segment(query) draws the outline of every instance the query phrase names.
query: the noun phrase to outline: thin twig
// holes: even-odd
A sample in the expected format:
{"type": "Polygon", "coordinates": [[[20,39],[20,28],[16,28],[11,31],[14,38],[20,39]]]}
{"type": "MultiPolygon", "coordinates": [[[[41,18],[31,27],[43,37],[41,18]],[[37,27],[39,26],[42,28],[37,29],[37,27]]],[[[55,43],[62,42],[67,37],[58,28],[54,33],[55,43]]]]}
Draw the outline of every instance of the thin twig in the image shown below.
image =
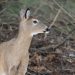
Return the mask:
{"type": "Polygon", "coordinates": [[[49,27],[49,29],[53,26],[59,15],[61,11],[61,9],[59,9],[56,15],[57,16],[55,16],[53,21],[49,27]]]}
{"type": "MultiPolygon", "coordinates": [[[[75,27],[74,29],[70,31],[68,35],[64,40],[65,41],[63,41],[54,47],[50,46],[52,45],[47,45],[49,46],[39,48],[40,52],[42,49],[43,51],[48,49],[52,50],[51,49],[54,51],[65,43],[70,37],[75,30],[75,27]]],[[[33,49],[34,51],[36,50],[34,49],[33,49]]]]}
{"type": "MultiPolygon", "coordinates": [[[[49,27],[50,30],[52,26],[53,26],[57,19],[61,11],[61,9],[58,9],[58,11],[56,15],[57,16],[55,16],[53,21],[49,27]]],[[[45,33],[44,40],[47,36],[47,34],[45,33]]]]}
{"type": "Polygon", "coordinates": [[[73,18],[73,16],[64,9],[61,5],[56,2],[56,0],[53,0],[56,5],[60,8],[61,8],[62,12],[63,11],[70,17],[74,20],[75,20],[75,18],[73,18]]]}
{"type": "Polygon", "coordinates": [[[35,10],[34,15],[36,14],[38,10],[42,7],[43,3],[41,2],[38,8],[35,10]]]}
{"type": "Polygon", "coordinates": [[[75,27],[74,29],[70,31],[68,35],[63,42],[58,44],[54,49],[55,50],[59,47],[63,45],[70,37],[75,30],[75,27]]]}
{"type": "Polygon", "coordinates": [[[0,14],[2,14],[6,9],[5,7],[1,12],[0,10],[0,14]]]}

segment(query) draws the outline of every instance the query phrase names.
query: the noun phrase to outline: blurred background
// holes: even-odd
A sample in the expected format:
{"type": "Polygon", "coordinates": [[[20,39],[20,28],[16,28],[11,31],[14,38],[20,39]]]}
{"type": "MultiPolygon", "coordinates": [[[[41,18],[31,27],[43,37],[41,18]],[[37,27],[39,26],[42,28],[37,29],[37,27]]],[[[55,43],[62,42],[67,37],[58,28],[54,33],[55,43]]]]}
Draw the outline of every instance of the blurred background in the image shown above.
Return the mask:
{"type": "Polygon", "coordinates": [[[30,49],[29,48],[30,55],[30,59],[28,67],[27,75],[75,75],[75,0],[0,0],[0,43],[7,41],[15,37],[17,37],[19,25],[20,20],[19,13],[22,8],[28,8],[28,6],[31,10],[32,15],[35,16],[44,23],[48,26],[50,27],[50,31],[48,35],[47,34],[45,39],[44,40],[45,35],[43,34],[39,34],[33,37],[32,43],[30,49]]]}

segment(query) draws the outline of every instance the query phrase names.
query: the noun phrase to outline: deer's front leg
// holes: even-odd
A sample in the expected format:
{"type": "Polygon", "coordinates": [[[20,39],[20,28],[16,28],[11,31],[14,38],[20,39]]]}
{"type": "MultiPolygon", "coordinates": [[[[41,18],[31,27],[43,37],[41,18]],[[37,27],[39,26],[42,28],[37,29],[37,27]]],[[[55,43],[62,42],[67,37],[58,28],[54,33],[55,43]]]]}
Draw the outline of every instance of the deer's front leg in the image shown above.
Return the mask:
{"type": "Polygon", "coordinates": [[[10,71],[8,75],[16,75],[17,72],[17,68],[14,66],[13,66],[10,71]]]}
{"type": "Polygon", "coordinates": [[[26,75],[24,74],[28,71],[27,70],[29,59],[29,55],[28,55],[24,57],[23,57],[18,68],[18,74],[16,75],[26,75]]]}

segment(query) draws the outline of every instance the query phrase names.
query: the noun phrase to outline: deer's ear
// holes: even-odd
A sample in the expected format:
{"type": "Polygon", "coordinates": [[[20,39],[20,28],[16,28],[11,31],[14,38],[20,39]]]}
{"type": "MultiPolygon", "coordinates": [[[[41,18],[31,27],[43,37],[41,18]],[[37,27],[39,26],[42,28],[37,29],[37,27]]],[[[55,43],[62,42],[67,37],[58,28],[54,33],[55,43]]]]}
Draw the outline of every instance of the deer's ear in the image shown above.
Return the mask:
{"type": "Polygon", "coordinates": [[[30,16],[30,10],[31,9],[27,8],[24,16],[25,16],[25,19],[28,19],[30,16]]]}
{"type": "Polygon", "coordinates": [[[24,18],[25,10],[23,9],[21,9],[20,14],[20,18],[23,19],[24,18]]]}
{"type": "Polygon", "coordinates": [[[30,16],[30,9],[28,7],[25,11],[25,9],[21,9],[20,14],[20,18],[22,19],[26,18],[24,19],[28,19],[30,16]]]}

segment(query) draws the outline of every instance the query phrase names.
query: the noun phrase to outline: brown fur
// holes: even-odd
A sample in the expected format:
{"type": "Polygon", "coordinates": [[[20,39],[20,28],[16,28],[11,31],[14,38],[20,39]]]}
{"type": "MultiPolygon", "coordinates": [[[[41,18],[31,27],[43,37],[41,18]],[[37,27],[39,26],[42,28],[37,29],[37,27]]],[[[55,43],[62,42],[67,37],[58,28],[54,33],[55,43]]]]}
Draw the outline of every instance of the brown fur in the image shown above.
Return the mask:
{"type": "Polygon", "coordinates": [[[30,18],[28,19],[22,18],[20,24],[19,28],[19,32],[18,37],[11,40],[7,42],[2,43],[0,46],[0,72],[1,74],[0,75],[4,75],[2,74],[5,73],[5,75],[25,75],[25,73],[26,73],[29,60],[29,54],[28,49],[29,49],[32,38],[31,34],[34,32],[39,33],[43,32],[43,30],[47,27],[41,23],[37,23],[39,24],[35,27],[33,27],[32,19],[34,18],[30,18]]]}

